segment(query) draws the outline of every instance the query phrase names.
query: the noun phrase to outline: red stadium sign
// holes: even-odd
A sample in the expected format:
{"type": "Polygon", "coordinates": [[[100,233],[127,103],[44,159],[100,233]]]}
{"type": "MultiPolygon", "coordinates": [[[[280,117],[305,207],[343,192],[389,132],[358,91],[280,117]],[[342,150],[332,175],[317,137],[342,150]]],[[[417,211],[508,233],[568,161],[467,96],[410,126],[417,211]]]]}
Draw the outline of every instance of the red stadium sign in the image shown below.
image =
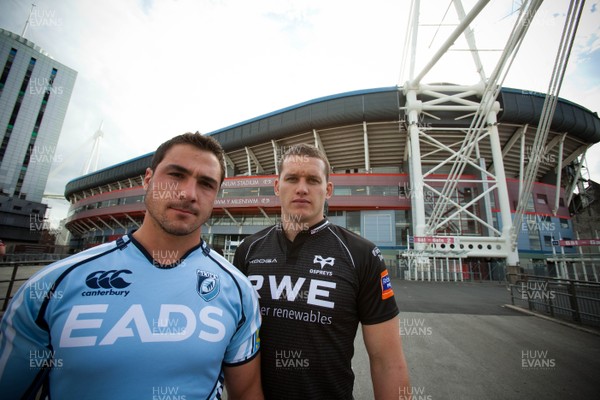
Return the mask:
{"type": "Polygon", "coordinates": [[[600,246],[600,239],[579,239],[575,240],[559,240],[558,243],[561,246],[600,246]]]}
{"type": "Polygon", "coordinates": [[[414,243],[436,244],[453,244],[456,242],[456,238],[452,237],[423,237],[415,236],[414,239],[414,243]]]}

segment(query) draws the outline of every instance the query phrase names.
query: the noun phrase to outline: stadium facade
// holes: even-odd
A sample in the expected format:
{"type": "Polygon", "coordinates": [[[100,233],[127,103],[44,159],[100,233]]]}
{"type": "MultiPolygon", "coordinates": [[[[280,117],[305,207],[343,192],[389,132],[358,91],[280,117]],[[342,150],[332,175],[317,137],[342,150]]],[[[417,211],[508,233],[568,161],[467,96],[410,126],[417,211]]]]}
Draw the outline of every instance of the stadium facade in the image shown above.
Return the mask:
{"type": "Polygon", "coordinates": [[[42,201],[52,163],[57,160],[55,156],[56,148],[77,75],[76,71],[56,61],[37,45],[23,37],[0,28],[0,61],[3,68],[0,74],[0,238],[8,243],[15,242],[34,243],[38,241],[45,224],[46,205],[42,201]]]}
{"type": "MultiPolygon", "coordinates": [[[[449,177],[458,175],[453,169],[476,110],[482,102],[483,88],[440,84],[420,87],[417,96],[402,87],[388,87],[350,92],[316,99],[280,110],[209,133],[221,143],[226,152],[227,176],[216,201],[212,217],[202,228],[203,237],[214,247],[221,247],[229,257],[244,237],[276,222],[279,215],[279,203],[273,189],[278,159],[289,146],[299,143],[312,143],[324,151],[331,165],[334,194],[328,202],[326,211],[330,220],[377,243],[390,268],[410,279],[452,280],[475,279],[504,279],[507,263],[514,263],[515,255],[521,268],[537,274],[566,276],[583,267],[592,277],[596,272],[591,265],[575,267],[547,261],[555,254],[572,254],[577,250],[567,241],[575,238],[569,207],[574,189],[580,180],[583,155],[590,146],[600,140],[600,120],[596,114],[574,103],[559,98],[543,153],[530,155],[544,101],[544,94],[502,87],[489,110],[486,128],[472,146],[468,160],[450,191],[444,192],[449,177]],[[517,228],[518,240],[507,232],[516,214],[524,180],[523,172],[529,161],[539,163],[522,221],[517,228]],[[443,192],[451,207],[442,210],[442,219],[435,225],[431,220],[443,192]]],[[[152,157],[150,153],[72,180],[66,185],[65,196],[71,204],[66,226],[73,235],[72,246],[81,249],[109,241],[140,226],[144,213],[142,179],[152,157]]]]}

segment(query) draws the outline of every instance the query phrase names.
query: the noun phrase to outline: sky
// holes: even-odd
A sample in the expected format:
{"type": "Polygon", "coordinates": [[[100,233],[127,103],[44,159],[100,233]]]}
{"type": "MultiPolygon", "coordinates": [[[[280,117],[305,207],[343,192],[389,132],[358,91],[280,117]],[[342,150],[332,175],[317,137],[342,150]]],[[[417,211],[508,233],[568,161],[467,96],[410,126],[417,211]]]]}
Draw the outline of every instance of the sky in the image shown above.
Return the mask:
{"type": "MultiPolygon", "coordinates": [[[[410,6],[407,0],[190,0],[36,0],[25,37],[46,51],[56,60],[79,72],[57,147],[46,193],[63,194],[66,182],[81,176],[92,151],[93,137],[101,125],[104,135],[100,143],[98,168],[104,168],[153,151],[162,142],[185,131],[208,133],[267,113],[317,98],[355,90],[402,85],[409,79],[404,47],[410,6]]],[[[504,81],[504,86],[543,93],[547,92],[569,2],[565,0],[547,0],[531,21],[527,35],[504,81]]],[[[600,1],[587,1],[560,93],[562,97],[598,113],[600,106],[600,1]]],[[[492,0],[472,24],[487,76],[491,74],[514,23],[521,0],[492,0]]],[[[458,20],[449,0],[421,0],[421,25],[418,35],[415,71],[419,72],[445,40],[458,20]]],[[[441,82],[475,84],[479,79],[462,37],[424,78],[422,83],[441,82]]],[[[30,12],[32,0],[0,0],[0,27],[20,35],[30,12]]],[[[68,202],[59,200],[44,200],[50,205],[49,222],[54,226],[67,215],[68,202]]],[[[600,180],[600,143],[587,152],[588,170],[592,179],[600,180]]],[[[462,0],[467,14],[476,2],[472,0],[462,0]]]]}

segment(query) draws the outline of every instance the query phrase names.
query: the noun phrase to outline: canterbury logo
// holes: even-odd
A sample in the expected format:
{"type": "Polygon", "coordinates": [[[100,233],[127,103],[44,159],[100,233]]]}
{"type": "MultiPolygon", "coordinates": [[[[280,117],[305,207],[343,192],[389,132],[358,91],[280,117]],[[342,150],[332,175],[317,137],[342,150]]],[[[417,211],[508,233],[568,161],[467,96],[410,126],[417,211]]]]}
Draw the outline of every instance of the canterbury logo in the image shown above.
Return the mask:
{"type": "Polygon", "coordinates": [[[87,286],[93,289],[101,289],[99,288],[109,289],[113,288],[117,289],[121,289],[129,286],[131,283],[124,280],[121,276],[123,274],[133,274],[130,270],[123,269],[125,270],[120,270],[98,271],[94,272],[87,276],[86,281],[87,286]]]}
{"type": "Polygon", "coordinates": [[[335,258],[331,257],[324,259],[319,255],[315,255],[313,262],[314,263],[319,263],[321,267],[322,270],[324,266],[327,265],[333,266],[334,264],[335,258]]]}

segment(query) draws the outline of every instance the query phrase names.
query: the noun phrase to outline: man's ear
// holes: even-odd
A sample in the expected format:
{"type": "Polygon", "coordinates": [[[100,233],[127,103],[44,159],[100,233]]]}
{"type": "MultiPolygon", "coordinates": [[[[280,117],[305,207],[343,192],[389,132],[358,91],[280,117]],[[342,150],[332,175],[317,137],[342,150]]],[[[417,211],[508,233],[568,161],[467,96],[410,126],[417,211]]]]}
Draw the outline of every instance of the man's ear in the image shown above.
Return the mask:
{"type": "Polygon", "coordinates": [[[328,183],[327,181],[326,195],[326,199],[332,198],[331,197],[333,193],[333,182],[329,181],[328,183]]]}
{"type": "Polygon", "coordinates": [[[151,168],[147,168],[145,172],[145,175],[143,179],[143,186],[144,190],[148,190],[150,183],[150,181],[153,175],[153,172],[151,168]]]}

